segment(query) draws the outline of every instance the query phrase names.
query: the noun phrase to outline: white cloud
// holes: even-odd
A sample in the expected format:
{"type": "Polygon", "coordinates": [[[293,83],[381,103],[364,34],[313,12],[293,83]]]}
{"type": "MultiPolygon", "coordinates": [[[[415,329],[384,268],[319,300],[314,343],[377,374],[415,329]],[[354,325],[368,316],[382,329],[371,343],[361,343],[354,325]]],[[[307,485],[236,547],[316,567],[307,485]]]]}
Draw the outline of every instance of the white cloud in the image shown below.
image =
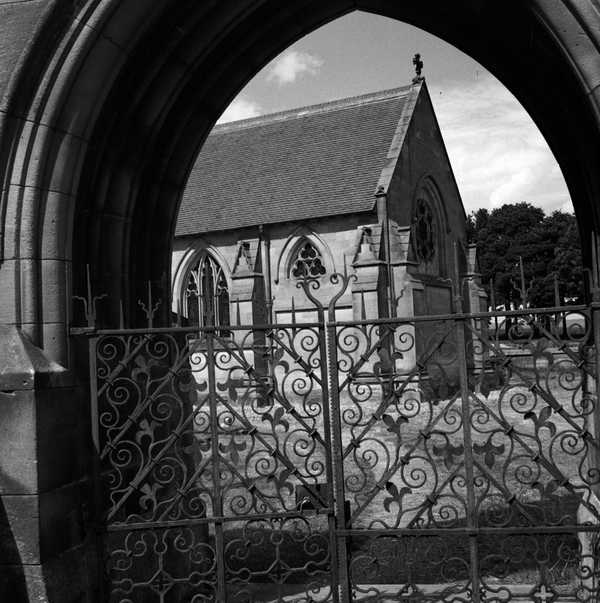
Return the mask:
{"type": "Polygon", "coordinates": [[[289,50],[275,60],[272,65],[268,70],[267,77],[268,81],[275,81],[280,85],[292,83],[299,77],[303,75],[316,75],[323,64],[323,60],[316,56],[306,52],[302,52],[294,50],[289,50]]]}
{"type": "Polygon", "coordinates": [[[453,168],[467,211],[482,207],[493,207],[506,203],[526,201],[550,211],[570,206],[570,199],[560,170],[544,139],[526,112],[499,81],[491,76],[485,76],[469,86],[465,84],[441,91],[431,85],[431,95],[453,168]]]}
{"type": "Polygon", "coordinates": [[[259,104],[238,96],[226,109],[216,123],[222,123],[236,121],[256,117],[262,114],[263,112],[259,104]]]}

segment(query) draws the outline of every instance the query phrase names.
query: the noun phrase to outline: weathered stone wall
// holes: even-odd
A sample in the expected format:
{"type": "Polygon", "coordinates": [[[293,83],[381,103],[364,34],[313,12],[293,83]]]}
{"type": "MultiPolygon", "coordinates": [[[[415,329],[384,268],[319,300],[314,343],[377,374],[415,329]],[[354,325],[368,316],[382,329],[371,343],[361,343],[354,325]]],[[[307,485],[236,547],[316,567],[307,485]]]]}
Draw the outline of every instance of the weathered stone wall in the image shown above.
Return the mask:
{"type": "MultiPolygon", "coordinates": [[[[356,7],[409,22],[453,43],[493,71],[529,110],[561,164],[575,204],[589,267],[600,224],[600,20],[596,0],[548,0],[489,2],[424,0],[414,4],[392,0],[265,2],[206,3],[195,0],[53,0],[0,0],[0,213],[4,260],[0,267],[0,322],[13,328],[1,337],[3,368],[0,472],[23,480],[34,465],[37,475],[56,440],[37,438],[61,425],[60,439],[75,441],[86,430],[75,392],[80,391],[86,408],[85,388],[34,379],[18,384],[21,373],[36,374],[26,356],[14,354],[14,339],[26,332],[29,350],[42,349],[51,372],[62,373],[58,361],[85,378],[77,360],[86,351],[67,346],[73,283],[80,293],[88,263],[95,286],[113,295],[106,319],[118,318],[119,298],[124,297],[128,319],[148,278],[169,285],[169,255],[178,199],[199,145],[231,98],[260,67],[303,34],[356,7]],[[28,455],[12,453],[28,445],[28,455]]],[[[71,517],[84,516],[84,500],[74,514],[72,503],[60,503],[63,489],[73,492],[72,479],[53,467],[68,467],[75,451],[58,446],[49,471],[57,478],[45,484],[39,474],[26,488],[8,480],[0,484],[0,514],[6,517],[0,566],[3,599],[14,601],[73,601],[81,599],[77,586],[70,594],[61,589],[85,576],[80,549],[69,540],[50,534],[67,530],[71,517]]],[[[95,574],[91,563],[86,575],[95,574]]]]}
{"type": "MultiPolygon", "coordinates": [[[[320,280],[320,288],[313,293],[325,306],[336,293],[339,288],[329,282],[329,276],[334,272],[344,273],[344,265],[348,272],[352,272],[352,264],[357,246],[357,227],[361,224],[370,224],[377,218],[373,213],[360,216],[356,215],[334,217],[297,223],[286,223],[266,226],[264,231],[270,242],[270,253],[271,291],[273,299],[273,320],[279,323],[291,321],[292,297],[296,313],[295,320],[299,322],[317,319],[314,305],[297,286],[298,281],[289,274],[289,265],[298,243],[305,239],[312,241],[321,252],[327,273],[320,280]]],[[[184,275],[199,250],[205,249],[221,262],[228,277],[230,289],[232,324],[236,324],[235,319],[237,311],[235,297],[239,284],[233,276],[239,247],[239,241],[259,239],[258,228],[239,231],[227,231],[207,234],[197,237],[183,237],[175,240],[172,261],[172,272],[174,280],[174,292],[181,291],[184,275]]],[[[340,312],[338,318],[348,320],[352,318],[352,294],[350,290],[339,301],[340,312]]],[[[247,312],[239,324],[251,324],[252,313],[247,312]]],[[[171,311],[177,312],[177,300],[175,294],[171,311]]],[[[260,297],[255,297],[255,305],[264,305],[260,297]]]]}
{"type": "Polygon", "coordinates": [[[93,500],[89,478],[91,451],[89,435],[90,429],[86,390],[75,382],[73,374],[50,360],[23,335],[11,326],[0,326],[0,461],[0,599],[8,601],[77,601],[96,590],[97,586],[94,582],[95,544],[91,528],[93,500]]]}
{"type": "Polygon", "coordinates": [[[12,75],[20,64],[28,45],[31,44],[37,26],[45,8],[50,4],[49,0],[33,0],[17,2],[13,0],[0,0],[0,99],[7,92],[12,75]]]}
{"type": "MultiPolygon", "coordinates": [[[[400,225],[412,225],[417,198],[425,193],[432,194],[426,188],[438,189],[439,199],[429,199],[430,203],[436,211],[437,243],[440,248],[436,253],[439,259],[439,267],[429,276],[451,277],[453,273],[454,258],[453,243],[457,241],[466,244],[466,216],[449,160],[446,154],[442,135],[435,119],[428,93],[423,89],[416,102],[412,119],[406,133],[403,146],[394,175],[390,182],[388,194],[388,204],[390,217],[400,225]]],[[[416,276],[428,273],[421,265],[410,269],[416,276]]]]}

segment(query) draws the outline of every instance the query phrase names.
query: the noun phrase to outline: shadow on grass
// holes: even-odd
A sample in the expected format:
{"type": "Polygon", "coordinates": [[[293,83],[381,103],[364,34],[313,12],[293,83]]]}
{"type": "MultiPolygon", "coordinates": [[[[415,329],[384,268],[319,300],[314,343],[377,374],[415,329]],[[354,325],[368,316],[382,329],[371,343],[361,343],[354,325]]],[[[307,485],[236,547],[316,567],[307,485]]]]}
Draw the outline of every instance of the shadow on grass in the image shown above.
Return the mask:
{"type": "MultiPolygon", "coordinates": [[[[554,584],[568,583],[574,578],[580,558],[578,536],[567,529],[562,533],[531,533],[531,528],[545,526],[549,516],[565,518],[556,525],[571,524],[580,500],[574,496],[563,496],[544,503],[527,503],[527,519],[517,512],[505,516],[502,525],[511,531],[478,535],[477,543],[480,574],[507,583],[537,583],[542,567],[554,584]],[[529,532],[519,533],[518,528],[528,528],[529,532]]],[[[403,583],[436,584],[469,580],[471,559],[470,540],[464,520],[447,524],[438,521],[435,527],[441,530],[452,527],[457,533],[440,532],[432,528],[431,535],[385,536],[353,536],[347,540],[350,573],[353,584],[376,584],[403,583]]],[[[227,531],[225,551],[228,582],[259,584],[329,584],[332,578],[331,556],[329,534],[321,530],[301,539],[291,531],[245,530],[241,528],[227,531]]],[[[499,527],[498,517],[491,516],[489,510],[478,517],[480,527],[499,527]]]]}

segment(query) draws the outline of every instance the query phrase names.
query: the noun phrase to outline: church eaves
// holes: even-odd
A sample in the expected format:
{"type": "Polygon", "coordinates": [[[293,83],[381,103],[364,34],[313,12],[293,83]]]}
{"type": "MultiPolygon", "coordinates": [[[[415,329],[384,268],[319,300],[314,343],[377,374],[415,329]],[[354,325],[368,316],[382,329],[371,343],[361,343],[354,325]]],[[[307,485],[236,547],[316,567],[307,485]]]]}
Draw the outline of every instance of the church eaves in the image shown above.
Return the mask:
{"type": "Polygon", "coordinates": [[[269,224],[373,211],[375,202],[374,193],[384,168],[389,164],[390,147],[397,138],[399,122],[406,119],[407,99],[414,86],[409,86],[216,126],[207,139],[191,172],[183,197],[176,229],[176,236],[181,236],[269,224]]]}

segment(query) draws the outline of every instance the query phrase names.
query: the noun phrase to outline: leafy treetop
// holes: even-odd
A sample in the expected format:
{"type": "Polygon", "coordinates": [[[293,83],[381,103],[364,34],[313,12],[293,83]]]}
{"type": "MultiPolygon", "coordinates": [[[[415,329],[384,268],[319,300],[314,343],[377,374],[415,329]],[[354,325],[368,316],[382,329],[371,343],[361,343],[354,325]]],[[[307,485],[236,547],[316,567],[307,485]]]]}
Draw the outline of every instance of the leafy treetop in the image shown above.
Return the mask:
{"type": "Polygon", "coordinates": [[[527,287],[532,286],[529,295],[529,305],[537,307],[551,306],[555,304],[554,285],[554,274],[558,275],[560,303],[578,303],[582,301],[584,287],[580,240],[575,216],[566,212],[556,211],[546,216],[542,210],[522,201],[515,204],[506,204],[492,210],[480,209],[469,216],[467,226],[470,242],[476,243],[482,282],[490,296],[490,282],[494,286],[496,305],[513,303],[519,305],[522,300],[513,283],[520,283],[519,266],[519,256],[522,257],[527,287]]]}

